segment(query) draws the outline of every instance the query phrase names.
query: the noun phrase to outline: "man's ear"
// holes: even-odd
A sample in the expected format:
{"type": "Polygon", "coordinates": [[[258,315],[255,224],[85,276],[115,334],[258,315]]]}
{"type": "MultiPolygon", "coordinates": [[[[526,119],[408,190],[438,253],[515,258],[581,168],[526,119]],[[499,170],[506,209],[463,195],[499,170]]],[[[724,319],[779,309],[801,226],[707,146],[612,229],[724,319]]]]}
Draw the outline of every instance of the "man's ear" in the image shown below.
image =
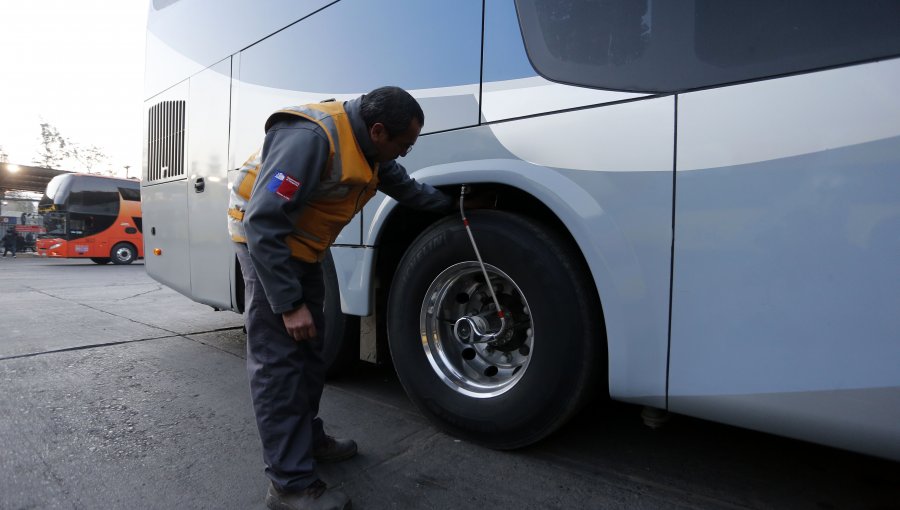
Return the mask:
{"type": "Polygon", "coordinates": [[[378,142],[383,142],[388,138],[387,133],[385,126],[381,123],[376,122],[371,126],[370,131],[370,136],[373,141],[378,142]]]}

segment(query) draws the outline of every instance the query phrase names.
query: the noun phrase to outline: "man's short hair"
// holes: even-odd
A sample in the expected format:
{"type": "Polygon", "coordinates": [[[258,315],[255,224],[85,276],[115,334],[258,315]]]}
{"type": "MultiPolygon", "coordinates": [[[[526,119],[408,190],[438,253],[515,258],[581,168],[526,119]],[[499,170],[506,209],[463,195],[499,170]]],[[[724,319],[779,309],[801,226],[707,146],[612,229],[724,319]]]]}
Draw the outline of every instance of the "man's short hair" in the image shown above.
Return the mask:
{"type": "Polygon", "coordinates": [[[418,102],[407,92],[401,88],[393,86],[387,86],[378,88],[363,96],[361,102],[361,113],[367,128],[371,128],[376,122],[384,125],[389,136],[394,137],[407,131],[413,118],[417,119],[420,125],[424,125],[424,114],[418,102]]]}

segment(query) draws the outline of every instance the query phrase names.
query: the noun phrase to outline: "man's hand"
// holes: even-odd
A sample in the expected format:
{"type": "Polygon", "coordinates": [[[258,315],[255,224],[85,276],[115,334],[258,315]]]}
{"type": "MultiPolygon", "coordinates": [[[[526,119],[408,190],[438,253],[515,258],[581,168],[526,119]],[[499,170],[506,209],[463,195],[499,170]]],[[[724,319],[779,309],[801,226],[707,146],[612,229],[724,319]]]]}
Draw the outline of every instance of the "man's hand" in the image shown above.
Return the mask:
{"type": "Polygon", "coordinates": [[[284,324],[289,335],[293,337],[295,341],[302,341],[316,338],[317,332],[312,315],[307,306],[304,304],[299,307],[291,311],[282,314],[284,324]]]}

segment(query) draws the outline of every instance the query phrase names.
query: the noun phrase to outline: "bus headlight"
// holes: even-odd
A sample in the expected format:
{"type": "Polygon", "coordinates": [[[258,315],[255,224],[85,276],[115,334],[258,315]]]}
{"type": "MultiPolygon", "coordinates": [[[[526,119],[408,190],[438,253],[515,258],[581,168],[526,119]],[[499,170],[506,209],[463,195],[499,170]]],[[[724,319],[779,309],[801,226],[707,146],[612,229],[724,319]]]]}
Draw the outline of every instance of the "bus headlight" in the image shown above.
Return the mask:
{"type": "Polygon", "coordinates": [[[62,243],[58,243],[51,245],[49,248],[49,250],[54,250],[60,248],[62,245],[62,243]]]}

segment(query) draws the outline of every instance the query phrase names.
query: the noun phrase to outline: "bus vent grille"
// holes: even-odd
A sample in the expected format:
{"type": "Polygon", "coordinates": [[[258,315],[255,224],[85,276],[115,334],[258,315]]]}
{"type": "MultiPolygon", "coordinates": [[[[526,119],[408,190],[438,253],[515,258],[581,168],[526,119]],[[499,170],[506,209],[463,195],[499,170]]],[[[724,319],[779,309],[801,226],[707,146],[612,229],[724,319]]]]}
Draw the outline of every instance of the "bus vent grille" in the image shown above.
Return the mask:
{"type": "Polygon", "coordinates": [[[147,181],[152,182],[169,180],[173,178],[183,178],[185,174],[184,156],[185,124],[185,107],[186,103],[183,99],[174,101],[163,101],[151,107],[149,113],[148,137],[149,143],[148,152],[147,181]]]}

